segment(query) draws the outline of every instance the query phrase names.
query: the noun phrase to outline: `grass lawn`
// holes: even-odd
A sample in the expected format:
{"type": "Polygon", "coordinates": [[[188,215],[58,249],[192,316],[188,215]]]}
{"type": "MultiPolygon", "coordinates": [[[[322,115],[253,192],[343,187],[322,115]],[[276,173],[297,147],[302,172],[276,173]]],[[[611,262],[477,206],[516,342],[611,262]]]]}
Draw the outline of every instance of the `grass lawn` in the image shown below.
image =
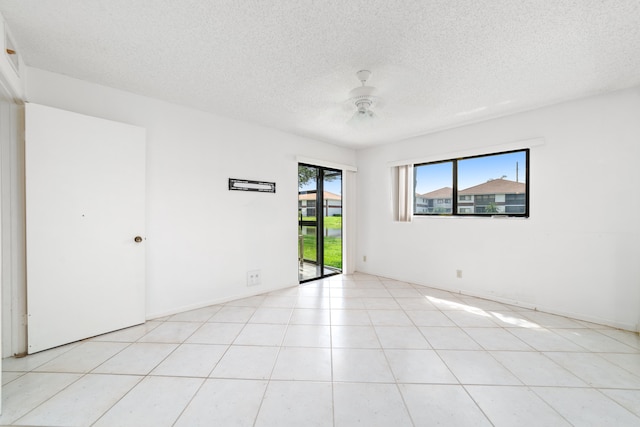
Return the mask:
{"type": "Polygon", "coordinates": [[[325,237],[324,240],[325,249],[324,254],[324,258],[325,266],[332,267],[339,269],[342,269],[342,241],[341,237],[325,237]]]}
{"type": "MultiPolygon", "coordinates": [[[[341,229],[342,227],[342,217],[338,216],[333,216],[329,217],[324,217],[324,227],[330,229],[341,229]]],[[[303,222],[304,221],[315,221],[315,217],[302,217],[303,222]]]]}
{"type": "Polygon", "coordinates": [[[342,217],[337,216],[333,216],[331,217],[325,217],[324,220],[324,227],[330,229],[341,229],[342,227],[342,217]]]}
{"type": "MultiPolygon", "coordinates": [[[[324,239],[324,260],[325,266],[341,269],[342,267],[342,238],[325,236],[324,239]]],[[[316,246],[316,235],[305,235],[303,239],[304,241],[304,259],[317,261],[316,246]]],[[[342,225],[342,217],[324,217],[324,224],[326,229],[340,229],[342,225]]],[[[302,218],[306,220],[312,220],[315,218],[302,218]]]]}

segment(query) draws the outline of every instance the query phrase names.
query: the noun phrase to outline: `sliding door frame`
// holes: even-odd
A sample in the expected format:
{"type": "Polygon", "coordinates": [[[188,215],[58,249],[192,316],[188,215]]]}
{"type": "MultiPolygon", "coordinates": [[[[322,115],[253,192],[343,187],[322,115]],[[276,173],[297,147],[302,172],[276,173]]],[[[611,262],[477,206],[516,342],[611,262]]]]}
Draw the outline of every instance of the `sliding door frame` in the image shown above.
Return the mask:
{"type": "MultiPolygon", "coordinates": [[[[339,174],[341,181],[341,189],[340,193],[341,201],[341,212],[342,210],[343,178],[343,171],[339,169],[327,167],[301,162],[297,165],[316,169],[317,173],[316,178],[316,196],[315,203],[316,217],[315,221],[307,220],[303,220],[301,214],[298,221],[298,227],[302,227],[307,226],[316,227],[316,263],[318,267],[319,274],[312,278],[305,279],[299,278],[299,282],[303,283],[343,273],[343,268],[327,274],[324,261],[324,188],[325,171],[339,174]]],[[[341,264],[344,265],[344,246],[341,244],[341,264]]],[[[343,226],[341,223],[340,232],[341,242],[343,241],[343,226]]],[[[304,252],[301,259],[304,263],[304,252]]]]}

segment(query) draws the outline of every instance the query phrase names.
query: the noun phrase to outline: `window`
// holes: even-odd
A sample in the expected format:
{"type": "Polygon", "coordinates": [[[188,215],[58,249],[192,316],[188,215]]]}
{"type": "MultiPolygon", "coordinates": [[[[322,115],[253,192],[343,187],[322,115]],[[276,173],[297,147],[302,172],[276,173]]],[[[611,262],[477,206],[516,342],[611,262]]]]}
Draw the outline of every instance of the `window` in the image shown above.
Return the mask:
{"type": "Polygon", "coordinates": [[[529,149],[518,150],[414,165],[415,194],[414,203],[414,215],[432,215],[491,216],[496,215],[529,217],[529,149]]]}
{"type": "Polygon", "coordinates": [[[414,167],[414,173],[419,173],[419,175],[414,175],[415,184],[414,214],[452,214],[453,183],[452,179],[453,161],[442,162],[430,163],[422,166],[419,170],[414,167]],[[421,186],[417,185],[418,180],[430,184],[421,186]]]}

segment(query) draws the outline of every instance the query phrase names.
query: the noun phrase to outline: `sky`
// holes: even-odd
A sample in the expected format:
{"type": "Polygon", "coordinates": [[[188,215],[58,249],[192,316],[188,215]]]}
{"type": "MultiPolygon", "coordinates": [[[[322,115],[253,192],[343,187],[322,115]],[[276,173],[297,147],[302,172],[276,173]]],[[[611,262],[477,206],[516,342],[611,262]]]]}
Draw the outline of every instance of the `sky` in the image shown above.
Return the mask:
{"type": "MultiPolygon", "coordinates": [[[[342,195],[342,189],[341,187],[342,183],[341,179],[336,178],[328,182],[325,179],[324,186],[324,190],[335,194],[342,195]]],[[[299,187],[299,191],[303,191],[316,190],[318,185],[314,179],[306,184],[301,187],[299,187]]]]}
{"type": "MultiPolygon", "coordinates": [[[[325,181],[324,190],[336,194],[341,195],[342,192],[341,187],[341,180],[336,179],[336,180],[329,182],[325,181]]],[[[313,183],[309,183],[299,189],[301,191],[316,190],[316,185],[315,180],[313,183]]]]}
{"type": "Polygon", "coordinates": [[[341,186],[342,183],[340,178],[340,180],[336,179],[336,180],[329,182],[325,181],[324,186],[324,190],[327,191],[331,192],[335,194],[341,195],[342,191],[341,186]]]}
{"type": "MultiPolygon", "coordinates": [[[[488,181],[492,179],[498,179],[503,177],[508,180],[516,181],[516,164],[518,164],[518,182],[525,182],[526,172],[525,151],[466,159],[458,161],[458,189],[462,190],[488,181]]],[[[452,162],[430,164],[426,167],[419,167],[415,169],[416,193],[423,194],[445,187],[452,187],[452,162]]]]}
{"type": "MultiPolygon", "coordinates": [[[[458,161],[458,175],[459,179],[458,186],[459,190],[471,187],[486,182],[491,179],[498,179],[502,177],[508,180],[516,181],[516,162],[518,166],[518,182],[525,182],[526,172],[525,151],[466,159],[458,161]]],[[[416,168],[416,193],[423,194],[445,187],[452,187],[452,162],[431,164],[427,167],[416,168]]],[[[332,181],[325,181],[325,191],[341,195],[341,179],[336,179],[332,181]]],[[[316,181],[311,181],[299,189],[305,191],[316,189],[316,181]]]]}

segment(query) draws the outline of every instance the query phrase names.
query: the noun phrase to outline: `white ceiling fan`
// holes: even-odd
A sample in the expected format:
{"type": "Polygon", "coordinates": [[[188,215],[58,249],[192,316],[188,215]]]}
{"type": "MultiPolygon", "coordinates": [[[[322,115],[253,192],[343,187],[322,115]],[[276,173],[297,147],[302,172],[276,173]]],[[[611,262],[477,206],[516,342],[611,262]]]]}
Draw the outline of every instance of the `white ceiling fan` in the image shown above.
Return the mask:
{"type": "Polygon", "coordinates": [[[357,78],[361,81],[361,86],[355,88],[349,92],[348,104],[356,107],[356,111],[348,122],[348,124],[358,126],[368,123],[374,120],[377,116],[372,108],[380,103],[380,98],[376,96],[377,92],[376,87],[368,86],[366,84],[372,73],[368,70],[361,70],[356,73],[357,78]]]}

